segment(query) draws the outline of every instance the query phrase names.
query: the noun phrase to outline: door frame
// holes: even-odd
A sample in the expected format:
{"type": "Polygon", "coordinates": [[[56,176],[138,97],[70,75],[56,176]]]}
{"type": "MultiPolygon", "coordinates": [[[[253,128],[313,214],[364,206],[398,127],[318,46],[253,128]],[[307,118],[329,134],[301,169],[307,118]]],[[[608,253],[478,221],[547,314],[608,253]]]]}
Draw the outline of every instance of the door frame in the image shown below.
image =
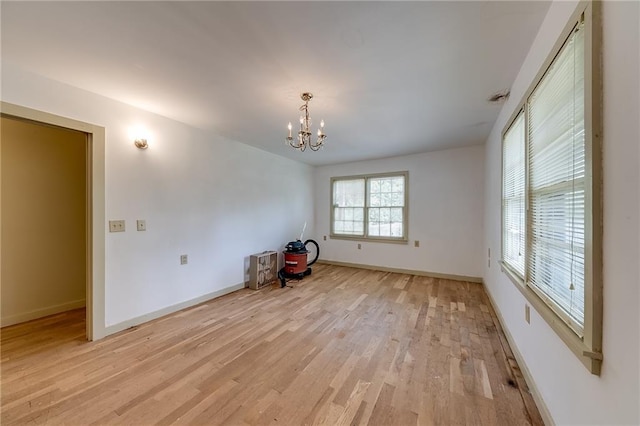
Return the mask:
{"type": "Polygon", "coordinates": [[[105,324],[105,179],[105,128],[103,127],[9,103],[0,101],[0,111],[1,115],[42,124],[56,126],[87,133],[86,184],[87,191],[86,198],[86,335],[88,341],[98,340],[106,335],[105,324]]]}

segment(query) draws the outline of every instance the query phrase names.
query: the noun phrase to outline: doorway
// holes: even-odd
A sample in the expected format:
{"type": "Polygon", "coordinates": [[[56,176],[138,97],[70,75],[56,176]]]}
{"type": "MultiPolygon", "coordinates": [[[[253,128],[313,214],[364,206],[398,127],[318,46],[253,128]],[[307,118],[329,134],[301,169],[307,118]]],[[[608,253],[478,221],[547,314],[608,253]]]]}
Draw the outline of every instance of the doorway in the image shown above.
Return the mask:
{"type": "Polygon", "coordinates": [[[86,299],[87,183],[87,133],[10,117],[0,117],[2,192],[2,229],[1,238],[3,250],[1,270],[1,301],[2,325],[7,326],[84,307],[86,299]]]}
{"type": "Polygon", "coordinates": [[[104,337],[104,232],[101,228],[104,223],[104,128],[2,102],[1,124],[1,185],[2,239],[1,256],[2,327],[86,306],[86,336],[89,341],[104,337]]]}

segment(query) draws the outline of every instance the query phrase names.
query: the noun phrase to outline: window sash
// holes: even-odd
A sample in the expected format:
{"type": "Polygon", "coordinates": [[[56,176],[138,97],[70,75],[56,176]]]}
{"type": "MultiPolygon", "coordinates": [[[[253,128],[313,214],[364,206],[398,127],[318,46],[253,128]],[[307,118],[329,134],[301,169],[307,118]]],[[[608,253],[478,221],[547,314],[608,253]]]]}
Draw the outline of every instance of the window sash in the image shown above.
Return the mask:
{"type": "Polygon", "coordinates": [[[523,280],[525,269],[525,240],[526,236],[525,215],[525,126],[524,113],[520,112],[504,136],[503,149],[503,191],[502,218],[503,240],[502,244],[503,250],[503,262],[510,266],[523,280]]]}
{"type": "Polygon", "coordinates": [[[585,174],[584,35],[584,24],[580,23],[574,30],[529,98],[527,105],[528,191],[527,284],[553,302],[552,306],[578,335],[582,336],[584,331],[585,285],[585,174]]]}
{"type": "Polygon", "coordinates": [[[334,180],[332,186],[332,203],[333,207],[332,228],[333,233],[341,235],[364,236],[365,221],[364,220],[364,212],[366,196],[365,190],[366,180],[363,178],[346,179],[334,180]]]}
{"type": "Polygon", "coordinates": [[[405,193],[405,179],[403,175],[396,176],[374,177],[367,178],[367,237],[403,238],[404,234],[404,215],[405,193]]]}

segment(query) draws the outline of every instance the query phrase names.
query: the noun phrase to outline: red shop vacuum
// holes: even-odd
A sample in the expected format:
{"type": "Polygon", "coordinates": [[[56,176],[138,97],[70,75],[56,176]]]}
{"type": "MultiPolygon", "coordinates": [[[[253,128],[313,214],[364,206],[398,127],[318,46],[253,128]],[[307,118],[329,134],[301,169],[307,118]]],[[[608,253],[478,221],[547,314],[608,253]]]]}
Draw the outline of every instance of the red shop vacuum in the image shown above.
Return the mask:
{"type": "Polygon", "coordinates": [[[281,283],[281,288],[285,287],[288,279],[301,279],[311,274],[312,270],[310,266],[316,262],[319,256],[319,247],[316,241],[309,239],[302,243],[302,234],[300,239],[290,242],[285,246],[284,257],[284,267],[277,273],[281,283]],[[307,256],[311,253],[311,259],[307,256]]]}

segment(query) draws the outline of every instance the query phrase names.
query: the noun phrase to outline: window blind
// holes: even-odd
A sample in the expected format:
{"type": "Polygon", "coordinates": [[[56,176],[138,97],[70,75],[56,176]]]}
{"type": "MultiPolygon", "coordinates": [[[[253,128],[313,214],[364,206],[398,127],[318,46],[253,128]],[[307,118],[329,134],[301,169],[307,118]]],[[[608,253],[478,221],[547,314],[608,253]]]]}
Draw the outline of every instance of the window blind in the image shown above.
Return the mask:
{"type": "Polygon", "coordinates": [[[527,266],[527,282],[539,295],[559,308],[558,312],[577,333],[581,334],[584,324],[585,192],[584,60],[584,24],[578,24],[547,72],[529,98],[527,111],[529,190],[529,224],[527,266]]]}
{"type": "Polygon", "coordinates": [[[334,212],[333,233],[340,234],[360,236],[364,235],[364,219],[365,197],[365,178],[359,178],[359,179],[341,180],[334,181],[333,194],[333,206],[334,212]]]}
{"type": "Polygon", "coordinates": [[[504,136],[503,147],[503,246],[502,260],[524,279],[525,254],[525,131],[524,113],[520,113],[504,136]]]}

